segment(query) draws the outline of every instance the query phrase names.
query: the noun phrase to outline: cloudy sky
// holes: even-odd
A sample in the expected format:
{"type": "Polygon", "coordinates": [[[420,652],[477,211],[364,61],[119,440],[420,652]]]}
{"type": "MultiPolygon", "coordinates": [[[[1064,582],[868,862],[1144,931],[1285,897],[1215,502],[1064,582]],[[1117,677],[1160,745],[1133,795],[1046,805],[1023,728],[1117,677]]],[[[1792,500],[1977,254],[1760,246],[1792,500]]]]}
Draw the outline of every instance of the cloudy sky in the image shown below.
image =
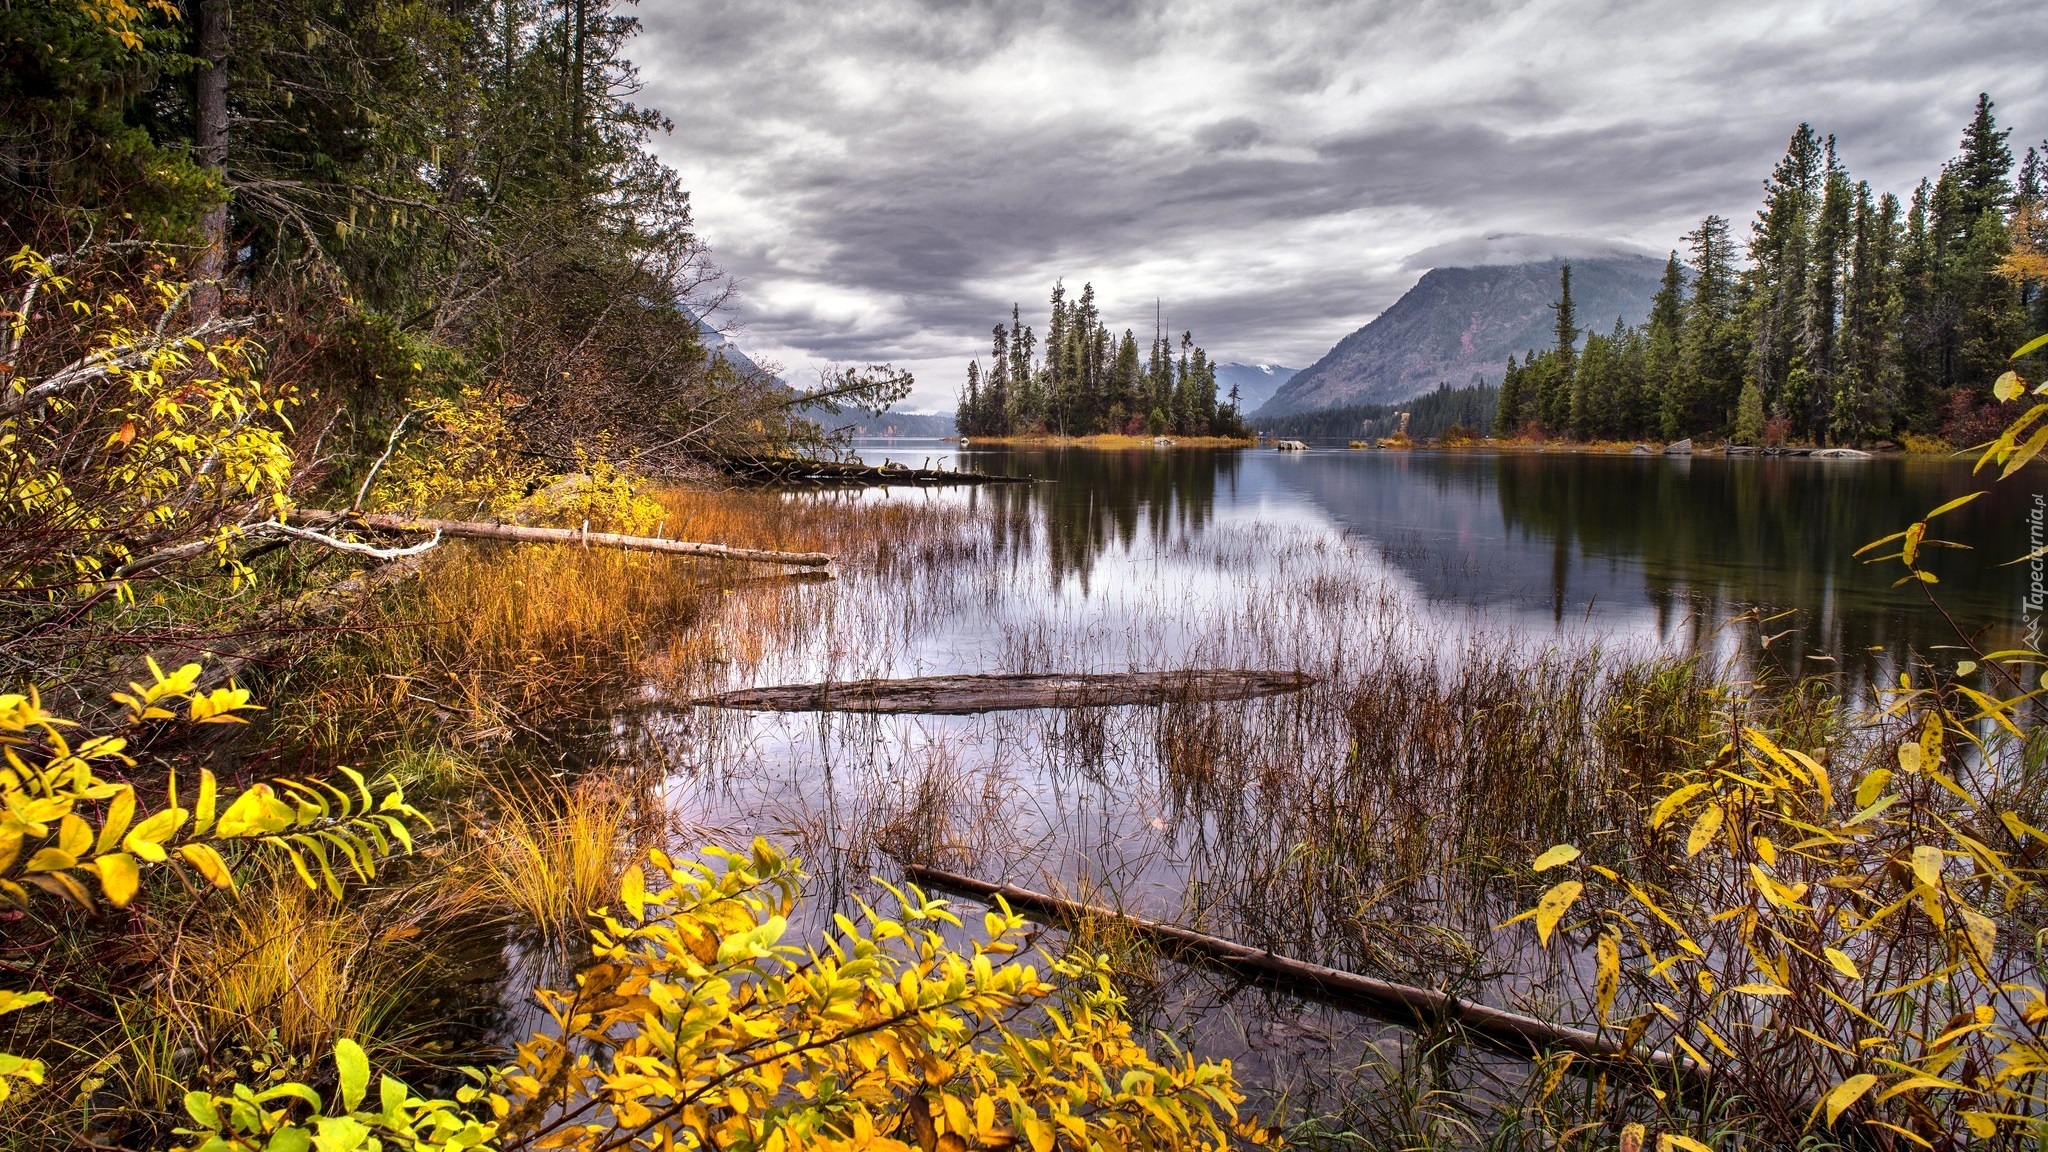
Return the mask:
{"type": "Polygon", "coordinates": [[[2048,55],[2041,52],[2039,0],[1919,2],[1632,3],[1589,1],[1375,3],[1364,0],[836,0],[641,0],[644,100],[677,121],[657,147],[693,188],[698,221],[719,262],[741,282],[738,343],[801,382],[821,363],[891,361],[918,373],[912,408],[949,407],[964,366],[1016,300],[1040,328],[1052,280],[1094,281],[1110,324],[1149,334],[1154,300],[1221,359],[1305,366],[1399,296],[1425,268],[1498,254],[1625,244],[1663,252],[1709,211],[1748,220],[1762,179],[1800,119],[1836,136],[1851,174],[1903,193],[1951,153],[1978,91],[1990,91],[2017,150],[2048,135],[2048,55]]]}

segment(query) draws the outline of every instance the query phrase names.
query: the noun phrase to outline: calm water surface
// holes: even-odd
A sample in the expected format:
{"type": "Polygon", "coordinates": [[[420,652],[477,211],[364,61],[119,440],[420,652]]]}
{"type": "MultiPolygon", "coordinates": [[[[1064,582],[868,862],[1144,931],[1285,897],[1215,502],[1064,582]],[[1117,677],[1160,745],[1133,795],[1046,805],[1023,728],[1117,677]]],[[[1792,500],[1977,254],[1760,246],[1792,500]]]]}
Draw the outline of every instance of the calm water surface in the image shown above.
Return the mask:
{"type": "MultiPolygon", "coordinates": [[[[1029,497],[1044,520],[1049,563],[1085,587],[1099,564],[1145,555],[1212,524],[1287,523],[1353,541],[1385,560],[1427,604],[1479,610],[1528,631],[1646,636],[1673,643],[1694,642],[1746,610],[1796,614],[1772,625],[1770,634],[1796,629],[1774,648],[1837,658],[1957,644],[1954,628],[1920,596],[1893,587],[1897,564],[1864,564],[1853,553],[1955,497],[1988,484],[1965,460],[1896,456],[1857,460],[1359,451],[1099,451],[1003,448],[958,450],[942,441],[861,444],[863,460],[934,463],[1044,479],[1029,497]]],[[[2031,508],[2048,484],[2036,468],[1936,522],[1937,535],[1972,547],[1934,555],[1941,602],[1973,632],[2008,639],[2020,628],[2029,577],[2026,566],[1999,566],[2028,552],[2031,508]]]]}
{"type": "MultiPolygon", "coordinates": [[[[1958,633],[1915,589],[1892,589],[1896,565],[1863,565],[1851,553],[1973,486],[1967,464],[1942,460],[1685,459],[1422,452],[955,449],[937,441],[861,445],[868,463],[942,464],[1037,478],[1032,485],[793,495],[788,499],[889,502],[954,516],[947,540],[885,562],[841,565],[838,581],[793,590],[809,627],[769,637],[738,616],[718,642],[749,655],[699,689],[956,672],[1108,671],[1213,666],[1301,669],[1319,682],[1300,695],[1221,707],[1043,710],[960,717],[753,714],[692,707],[650,685],[651,707],[619,723],[620,739],[653,743],[672,766],[672,806],[707,838],[738,842],[766,834],[804,856],[816,917],[874,895],[902,854],[1163,916],[1308,957],[1571,1021],[1585,1012],[1584,974],[1492,927],[1529,898],[1472,861],[1508,859],[1601,827],[1595,787],[1499,800],[1512,781],[1460,779],[1458,768],[1398,748],[1361,763],[1355,687],[1395,668],[1441,681],[1483,659],[1590,661],[1692,654],[1737,671],[1829,675],[1853,699],[1915,652],[1953,663],[1958,633]],[[1339,805],[1360,833],[1347,841],[1316,820],[1339,805]],[[1188,732],[1206,732],[1204,762],[1189,766],[1188,732]]],[[[1141,1015],[1205,1052],[1240,1059],[1250,1078],[1301,1099],[1347,1091],[1337,1074],[1402,1044],[1382,1026],[1172,971],[1142,1000],[1141,1015]]],[[[2027,569],[1994,564],[2026,553],[2039,476],[2026,476],[1938,523],[1974,549],[1939,556],[1943,604],[1980,645],[2018,640],[2027,569]]]]}

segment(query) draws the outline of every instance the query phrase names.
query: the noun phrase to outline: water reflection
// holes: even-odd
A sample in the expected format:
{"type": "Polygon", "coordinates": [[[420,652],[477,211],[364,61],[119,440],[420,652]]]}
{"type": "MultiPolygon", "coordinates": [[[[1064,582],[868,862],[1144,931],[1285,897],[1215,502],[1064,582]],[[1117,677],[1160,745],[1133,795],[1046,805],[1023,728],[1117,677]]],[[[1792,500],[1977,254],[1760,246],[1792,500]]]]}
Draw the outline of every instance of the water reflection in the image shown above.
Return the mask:
{"type": "MultiPolygon", "coordinates": [[[[1830,660],[1857,669],[1960,642],[1946,618],[1914,590],[1893,588],[1897,564],[1866,565],[1853,553],[1949,499],[1987,483],[1960,460],[1898,457],[1853,461],[1354,451],[1120,451],[997,447],[950,454],[969,467],[1042,478],[1038,486],[975,490],[965,499],[999,514],[1017,542],[1038,522],[1053,576],[1076,580],[1085,594],[1104,554],[1146,555],[1184,543],[1212,522],[1249,519],[1325,525],[1373,547],[1430,603],[1504,613],[1517,628],[1642,633],[1677,645],[1696,646],[1732,617],[1753,609],[1760,619],[1795,612],[1749,633],[1772,637],[1767,653],[1788,670],[1814,671],[1830,660]]],[[[2028,551],[2025,519],[2040,479],[2023,475],[1937,523],[1943,534],[1972,548],[1935,554],[1940,602],[1983,644],[2001,648],[2018,639],[2025,567],[2000,565],[2028,551]]],[[[868,457],[932,456],[933,450],[872,446],[868,457]]]]}
{"type": "MultiPolygon", "coordinates": [[[[742,588],[695,644],[718,659],[682,664],[620,735],[658,746],[678,819],[728,845],[767,834],[812,865],[809,933],[912,858],[1156,915],[1283,952],[1578,1024],[1588,1019],[1588,976],[1520,934],[1490,930],[1533,898],[1499,863],[1624,827],[1655,783],[1718,745],[1721,720],[1753,705],[1721,693],[1715,646],[1784,630],[1764,652],[1806,670],[1882,667],[1865,648],[1950,643],[1942,617],[1850,553],[1969,486],[1968,468],[1939,461],[1689,461],[1428,453],[1107,452],[1000,449],[965,456],[974,467],[1042,477],[1037,485],[790,497],[845,502],[847,515],[917,512],[930,522],[845,553],[831,583],[742,588]],[[680,705],[705,690],[944,672],[1101,671],[1181,667],[1298,669],[1318,680],[1307,692],[1243,704],[1028,711],[961,717],[744,713],[680,705]],[[1720,624],[1748,608],[1801,616],[1734,631],[1720,624]]],[[[1228,1055],[1275,1100],[1365,1100],[1346,1078],[1381,1033],[1376,1023],[1243,998],[1237,987],[1166,967],[1139,1002],[1147,1026],[1170,1027],[1204,1055],[1228,1055]]],[[[1955,534],[1980,546],[1945,563],[1942,592],[1959,617],[2012,626],[2022,577],[1983,562],[2020,553],[2030,493],[2018,484],[1954,517],[1955,534]]],[[[1834,711],[1823,702],[1794,746],[1820,747],[1834,711]]],[[[866,453],[916,463],[951,453],[923,444],[866,453]]]]}

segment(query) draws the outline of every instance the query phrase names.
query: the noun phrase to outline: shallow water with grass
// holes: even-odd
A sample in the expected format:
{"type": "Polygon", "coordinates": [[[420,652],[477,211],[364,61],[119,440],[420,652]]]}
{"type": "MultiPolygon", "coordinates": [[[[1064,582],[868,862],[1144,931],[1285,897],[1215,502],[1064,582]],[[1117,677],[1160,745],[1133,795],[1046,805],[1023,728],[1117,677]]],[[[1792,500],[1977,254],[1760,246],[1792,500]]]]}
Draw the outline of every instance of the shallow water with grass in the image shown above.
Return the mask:
{"type": "MultiPolygon", "coordinates": [[[[1950,616],[1993,648],[2017,637],[2024,570],[1982,563],[2025,553],[2029,494],[2013,485],[1945,519],[1950,537],[1977,546],[1940,589],[1948,616],[1851,553],[1973,486],[1967,464],[1941,460],[1812,461],[1358,452],[990,450],[901,442],[862,447],[863,460],[964,466],[1039,479],[1032,485],[784,494],[771,505],[800,517],[844,516],[837,581],[819,584],[729,581],[725,612],[657,660],[641,705],[615,722],[618,743],[666,764],[671,812],[703,839],[738,844],[762,833],[808,862],[817,928],[914,860],[1167,919],[1308,960],[1440,989],[1569,1024],[1586,1020],[1590,980],[1520,932],[1492,930],[1540,891],[1525,862],[1550,843],[1636,836],[1642,802],[1669,772],[1712,757],[1737,723],[1756,723],[1817,749],[1916,653],[1939,660],[1958,641],[1950,616]],[[1111,672],[1202,667],[1304,671],[1318,682],[1299,694],[1246,702],[1033,710],[960,717],[735,712],[688,705],[708,690],[947,673],[1111,672]]],[[[1090,943],[1117,954],[1138,1015],[1204,1054],[1236,1057],[1251,1085],[1340,1127],[1398,1130],[1465,1122],[1523,1090],[1519,1064],[1456,1054],[1378,1022],[1282,999],[1169,963],[1113,933],[1090,943]]]]}

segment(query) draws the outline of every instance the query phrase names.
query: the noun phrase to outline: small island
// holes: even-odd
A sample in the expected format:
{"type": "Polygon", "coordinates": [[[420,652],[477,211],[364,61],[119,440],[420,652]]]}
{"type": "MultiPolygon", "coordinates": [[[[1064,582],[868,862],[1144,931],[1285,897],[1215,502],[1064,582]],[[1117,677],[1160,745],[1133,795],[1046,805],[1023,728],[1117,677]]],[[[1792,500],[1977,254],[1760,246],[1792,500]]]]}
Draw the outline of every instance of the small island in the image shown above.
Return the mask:
{"type": "Polygon", "coordinates": [[[1102,448],[1239,447],[1255,444],[1255,436],[1242,419],[1236,387],[1219,403],[1216,366],[1187,330],[1175,341],[1155,314],[1155,333],[1143,357],[1131,328],[1116,339],[1101,319],[1091,282],[1071,303],[1061,282],[1051,290],[1051,313],[1041,345],[1037,330],[1021,321],[1021,307],[1014,305],[1010,322],[993,326],[990,362],[970,361],[955,418],[963,441],[1071,445],[1102,448]]]}

